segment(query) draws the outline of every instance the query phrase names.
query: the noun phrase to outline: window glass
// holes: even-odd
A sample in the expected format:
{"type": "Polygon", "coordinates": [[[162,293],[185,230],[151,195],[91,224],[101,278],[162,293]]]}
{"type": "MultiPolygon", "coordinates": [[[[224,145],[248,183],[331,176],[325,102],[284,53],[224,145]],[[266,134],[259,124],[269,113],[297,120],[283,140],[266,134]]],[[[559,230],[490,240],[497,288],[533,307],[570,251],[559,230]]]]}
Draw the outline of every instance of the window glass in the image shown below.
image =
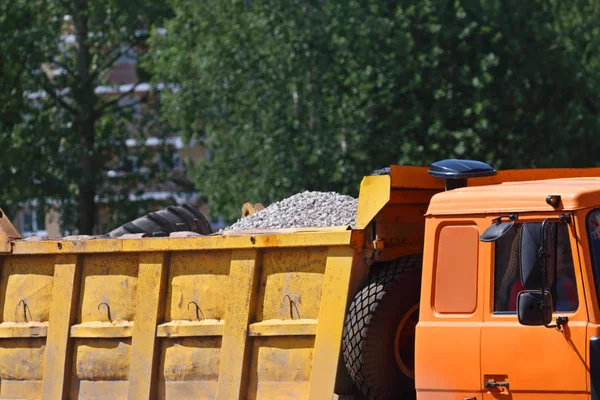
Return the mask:
{"type": "MultiPolygon", "coordinates": [[[[520,281],[519,260],[519,243],[521,228],[521,224],[515,224],[515,228],[494,243],[495,248],[494,297],[494,312],[516,312],[516,300],[519,292],[525,290],[520,281]]],[[[578,300],[575,279],[574,266],[569,236],[569,227],[564,224],[557,224],[557,238],[556,242],[557,254],[557,265],[551,291],[554,303],[554,309],[558,312],[575,311],[578,306],[578,300]]]]}
{"type": "Polygon", "coordinates": [[[35,213],[36,221],[37,225],[36,226],[36,230],[41,231],[45,230],[46,228],[45,223],[45,219],[46,215],[44,210],[42,206],[35,213]]]}
{"type": "Polygon", "coordinates": [[[596,291],[599,298],[600,298],[600,209],[597,209],[590,212],[587,219],[587,228],[590,245],[592,262],[594,263],[594,275],[596,287],[596,291]]]}
{"type": "Polygon", "coordinates": [[[33,213],[32,213],[28,211],[23,213],[23,230],[29,232],[33,231],[33,223],[34,219],[33,217],[33,213]]]}

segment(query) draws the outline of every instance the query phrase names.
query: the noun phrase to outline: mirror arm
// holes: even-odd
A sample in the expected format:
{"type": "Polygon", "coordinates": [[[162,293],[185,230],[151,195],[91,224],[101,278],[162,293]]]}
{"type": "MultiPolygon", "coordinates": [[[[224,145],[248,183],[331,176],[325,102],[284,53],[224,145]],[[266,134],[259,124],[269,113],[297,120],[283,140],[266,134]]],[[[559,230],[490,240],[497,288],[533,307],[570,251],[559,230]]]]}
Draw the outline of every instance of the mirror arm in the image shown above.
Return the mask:
{"type": "Polygon", "coordinates": [[[562,327],[567,324],[569,320],[568,317],[564,316],[558,316],[556,319],[556,324],[554,325],[543,325],[547,328],[556,328],[557,331],[563,332],[563,331],[562,327]]]}
{"type": "Polygon", "coordinates": [[[508,216],[499,216],[493,219],[492,222],[492,223],[497,225],[501,223],[502,223],[502,219],[507,217],[510,221],[514,221],[518,220],[518,213],[509,213],[508,216]]]}

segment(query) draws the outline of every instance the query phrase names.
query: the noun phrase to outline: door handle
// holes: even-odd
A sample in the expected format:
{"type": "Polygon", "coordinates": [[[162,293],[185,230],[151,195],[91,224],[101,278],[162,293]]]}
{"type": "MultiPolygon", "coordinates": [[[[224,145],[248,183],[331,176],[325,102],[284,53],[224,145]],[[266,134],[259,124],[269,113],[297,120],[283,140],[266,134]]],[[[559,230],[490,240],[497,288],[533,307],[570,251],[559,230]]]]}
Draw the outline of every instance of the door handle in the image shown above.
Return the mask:
{"type": "Polygon", "coordinates": [[[496,382],[492,380],[490,380],[485,382],[485,387],[488,388],[503,387],[508,389],[509,387],[509,382],[496,382]]]}

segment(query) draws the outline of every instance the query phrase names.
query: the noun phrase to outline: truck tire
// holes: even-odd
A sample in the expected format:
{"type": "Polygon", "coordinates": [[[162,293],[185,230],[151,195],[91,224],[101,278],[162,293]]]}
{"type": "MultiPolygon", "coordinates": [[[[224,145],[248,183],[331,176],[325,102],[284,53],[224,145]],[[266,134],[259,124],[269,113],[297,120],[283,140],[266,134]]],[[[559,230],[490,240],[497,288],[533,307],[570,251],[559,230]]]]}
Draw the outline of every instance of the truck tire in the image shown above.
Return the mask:
{"type": "Polygon", "coordinates": [[[373,266],[371,275],[363,288],[358,291],[351,304],[346,318],[343,334],[343,354],[345,365],[355,384],[367,399],[415,399],[414,368],[414,338],[419,309],[422,259],[422,255],[409,255],[385,264],[373,266]]]}
{"type": "Polygon", "coordinates": [[[151,212],[133,221],[127,223],[115,229],[106,235],[107,237],[114,238],[127,234],[138,234],[143,233],[150,237],[162,237],[169,236],[171,233],[181,231],[190,231],[204,235],[208,235],[212,233],[212,229],[208,221],[203,214],[193,207],[187,204],[179,206],[170,206],[156,212],[151,212]]]}

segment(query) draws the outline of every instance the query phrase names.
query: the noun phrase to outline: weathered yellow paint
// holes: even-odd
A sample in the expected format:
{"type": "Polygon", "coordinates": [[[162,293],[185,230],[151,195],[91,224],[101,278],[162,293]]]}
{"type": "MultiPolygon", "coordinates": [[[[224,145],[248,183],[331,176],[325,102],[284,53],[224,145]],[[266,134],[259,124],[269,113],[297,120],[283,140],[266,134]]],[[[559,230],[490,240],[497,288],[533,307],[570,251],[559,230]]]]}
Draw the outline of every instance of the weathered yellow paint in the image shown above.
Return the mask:
{"type": "Polygon", "coordinates": [[[194,251],[174,253],[171,258],[169,276],[170,284],[167,291],[165,318],[168,321],[197,321],[207,319],[213,319],[220,320],[224,319],[231,259],[231,252],[215,251],[194,251]]]}
{"type": "Polygon", "coordinates": [[[319,315],[319,322],[315,341],[313,367],[310,382],[309,399],[317,400],[331,397],[334,391],[340,351],[344,318],[348,299],[348,292],[352,270],[352,264],[354,253],[352,248],[334,248],[329,249],[319,315]]]}
{"type": "Polygon", "coordinates": [[[51,240],[34,242],[20,241],[13,242],[12,254],[56,254],[79,253],[115,253],[126,252],[135,253],[151,251],[196,251],[245,249],[278,247],[282,248],[324,246],[334,246],[343,243],[349,243],[352,231],[345,227],[329,228],[293,229],[277,231],[251,231],[229,232],[223,235],[203,236],[188,238],[158,238],[124,239],[80,240],[51,240]]]}
{"type": "MultiPolygon", "coordinates": [[[[366,281],[368,277],[369,269],[363,260],[359,253],[355,253],[352,260],[350,281],[344,314],[345,315],[353,298],[353,294],[357,292],[362,284],[366,281]]],[[[338,359],[338,365],[335,386],[335,393],[342,395],[352,395],[355,390],[354,382],[347,371],[343,361],[343,356],[340,351],[338,359]]]]}
{"type": "Polygon", "coordinates": [[[202,336],[222,336],[224,328],[224,320],[205,320],[200,321],[173,321],[163,324],[158,327],[157,336],[160,337],[179,337],[202,336]]]}
{"type": "Polygon", "coordinates": [[[31,321],[42,322],[48,321],[49,317],[52,294],[52,289],[54,270],[54,255],[5,258],[2,269],[2,276],[0,284],[0,293],[4,294],[0,298],[0,307],[2,311],[2,322],[27,322],[31,321]]]}
{"type": "MultiPolygon", "coordinates": [[[[0,391],[9,397],[16,393],[22,398],[87,398],[140,399],[307,399],[319,336],[332,334],[318,329],[323,315],[324,296],[348,296],[327,284],[333,249],[346,249],[350,252],[363,243],[362,232],[336,228],[329,231],[321,229],[282,233],[257,232],[250,235],[234,232],[229,236],[153,239],[91,240],[85,245],[81,242],[22,242],[21,253],[4,256],[0,287],[11,294],[0,303],[4,319],[0,324],[0,372],[9,372],[13,378],[0,380],[0,391]],[[27,321],[15,311],[22,297],[27,305],[27,321]],[[16,360],[34,361],[26,369],[16,368],[16,360]]],[[[320,369],[335,381],[337,363],[328,362],[320,369]]],[[[340,322],[345,311],[342,306],[337,312],[340,322]]],[[[347,268],[352,269],[350,256],[347,268]]]]}
{"type": "Polygon", "coordinates": [[[221,346],[221,338],[215,337],[190,337],[188,338],[167,339],[163,341],[159,380],[159,399],[170,399],[174,400],[187,399],[215,399],[218,381],[221,346]]]}
{"type": "Polygon", "coordinates": [[[76,302],[81,265],[78,262],[80,258],[76,255],[58,255],[54,269],[54,279],[47,341],[53,344],[45,351],[44,369],[54,373],[45,375],[43,380],[42,399],[62,399],[67,397],[70,374],[70,367],[72,348],[69,338],[69,329],[74,320],[76,312],[76,302]]]}
{"type": "Polygon", "coordinates": [[[269,249],[264,251],[262,258],[262,268],[257,297],[256,322],[273,319],[317,319],[327,255],[327,247],[316,247],[308,249],[269,249]]]}
{"type": "Polygon", "coordinates": [[[250,324],[249,336],[285,336],[289,335],[291,336],[310,335],[312,336],[316,334],[316,328],[318,324],[318,319],[300,319],[296,320],[269,320],[257,323],[250,324]]]}
{"type": "Polygon", "coordinates": [[[255,304],[257,276],[258,254],[257,250],[237,250],[232,253],[231,265],[228,288],[228,297],[226,309],[226,317],[222,342],[217,393],[217,400],[228,400],[241,399],[244,395],[243,389],[247,385],[249,368],[248,361],[250,347],[248,341],[248,327],[255,304]]]}
{"type": "Polygon", "coordinates": [[[158,361],[156,337],[156,328],[163,315],[160,303],[164,294],[166,271],[166,258],[165,253],[143,253],[140,257],[136,310],[136,318],[134,323],[131,356],[131,364],[129,380],[128,400],[155,398],[157,389],[154,385],[156,378],[156,368],[158,361]]]}
{"type": "Polygon", "coordinates": [[[11,381],[2,381],[0,389],[0,399],[17,399],[21,400],[25,399],[32,400],[41,398],[42,388],[42,381],[37,380],[29,381],[30,380],[18,381],[15,380],[11,381]]]}
{"type": "Polygon", "coordinates": [[[2,339],[0,342],[0,398],[40,399],[41,395],[41,388],[42,378],[44,374],[44,354],[46,349],[45,338],[20,338],[16,339],[2,339]]]}
{"type": "Polygon", "coordinates": [[[128,383],[127,381],[130,373],[131,339],[93,339],[75,339],[74,346],[74,359],[72,365],[73,380],[71,390],[71,399],[101,398],[122,399],[127,398],[128,383]]]}
{"type": "Polygon", "coordinates": [[[45,339],[41,338],[33,339],[14,339],[2,340],[0,348],[0,377],[1,381],[20,380],[32,381],[42,379],[44,369],[43,364],[45,349],[45,339]]]}
{"type": "Polygon", "coordinates": [[[390,200],[391,183],[391,179],[389,175],[384,175],[380,176],[368,176],[363,178],[360,187],[356,220],[356,229],[364,229],[390,200]]]}
{"type": "Polygon", "coordinates": [[[79,323],[102,321],[109,322],[122,320],[127,321],[134,321],[139,257],[138,254],[107,254],[99,255],[93,254],[84,258],[82,276],[79,319],[79,323]]]}
{"type": "Polygon", "coordinates": [[[133,331],[133,322],[121,320],[119,321],[110,322],[94,321],[88,322],[72,326],[70,330],[70,336],[74,338],[127,338],[132,337],[133,331]]]}
{"type": "Polygon", "coordinates": [[[48,329],[48,322],[37,322],[34,321],[25,323],[21,322],[6,322],[0,323],[0,338],[17,338],[46,337],[48,329]]]}
{"type": "MultiPolygon", "coordinates": [[[[246,397],[248,400],[261,399],[277,399],[287,400],[306,399],[308,394],[314,349],[314,337],[306,336],[293,338],[284,337],[275,337],[255,338],[252,345],[252,350],[250,374],[250,380],[246,397]]],[[[320,398],[331,399],[331,395],[320,398]]]]}

